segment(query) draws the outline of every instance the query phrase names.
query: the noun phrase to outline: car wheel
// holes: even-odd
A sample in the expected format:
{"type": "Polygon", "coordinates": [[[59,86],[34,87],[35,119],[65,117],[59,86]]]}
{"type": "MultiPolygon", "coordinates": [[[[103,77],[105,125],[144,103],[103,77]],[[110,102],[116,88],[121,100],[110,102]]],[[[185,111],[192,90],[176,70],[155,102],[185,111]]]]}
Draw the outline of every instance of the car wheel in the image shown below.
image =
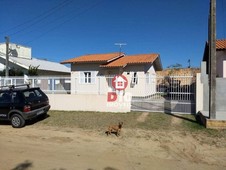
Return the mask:
{"type": "Polygon", "coordinates": [[[11,123],[12,127],[16,128],[20,128],[24,126],[25,124],[25,120],[22,118],[23,117],[17,114],[13,114],[15,115],[12,115],[11,119],[11,123]]]}

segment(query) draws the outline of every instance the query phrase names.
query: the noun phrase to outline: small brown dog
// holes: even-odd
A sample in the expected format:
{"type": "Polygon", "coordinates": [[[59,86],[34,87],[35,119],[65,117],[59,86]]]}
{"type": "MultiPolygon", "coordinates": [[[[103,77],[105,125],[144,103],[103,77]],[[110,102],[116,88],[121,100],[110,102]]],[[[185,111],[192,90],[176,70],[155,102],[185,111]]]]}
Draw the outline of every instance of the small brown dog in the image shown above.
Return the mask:
{"type": "Polygon", "coordinates": [[[119,122],[119,124],[117,125],[111,125],[109,126],[107,132],[106,130],[107,135],[111,134],[113,131],[116,135],[117,136],[121,135],[120,134],[123,123],[124,122],[119,122]]]}

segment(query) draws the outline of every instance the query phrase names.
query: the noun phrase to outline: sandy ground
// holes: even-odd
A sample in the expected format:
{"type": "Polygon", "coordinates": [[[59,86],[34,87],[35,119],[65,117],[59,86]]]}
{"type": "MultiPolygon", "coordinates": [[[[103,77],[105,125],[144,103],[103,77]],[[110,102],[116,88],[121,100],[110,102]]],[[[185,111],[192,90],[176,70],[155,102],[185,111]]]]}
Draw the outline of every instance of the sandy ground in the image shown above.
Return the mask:
{"type": "Polygon", "coordinates": [[[123,128],[120,138],[114,135],[106,136],[103,131],[90,131],[74,128],[75,129],[60,128],[62,129],[51,127],[34,125],[25,127],[21,129],[14,129],[9,125],[0,125],[0,169],[4,170],[88,170],[166,170],[170,169],[177,170],[188,170],[192,169],[199,170],[221,170],[226,169],[226,149],[225,145],[213,145],[201,143],[197,137],[179,132],[149,131],[123,128]]]}

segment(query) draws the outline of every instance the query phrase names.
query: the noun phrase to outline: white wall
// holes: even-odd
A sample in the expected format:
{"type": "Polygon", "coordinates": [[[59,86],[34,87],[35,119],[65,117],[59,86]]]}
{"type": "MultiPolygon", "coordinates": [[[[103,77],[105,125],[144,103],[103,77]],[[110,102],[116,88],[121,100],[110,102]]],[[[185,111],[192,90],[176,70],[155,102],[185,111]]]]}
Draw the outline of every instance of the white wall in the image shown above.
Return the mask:
{"type": "Polygon", "coordinates": [[[155,93],[156,91],[156,82],[155,76],[156,78],[156,73],[153,66],[149,65],[150,66],[146,67],[143,65],[137,65],[135,66],[128,66],[124,71],[123,75],[126,76],[127,79],[129,83],[127,88],[126,91],[132,93],[133,96],[147,96],[155,93]],[[138,81],[137,84],[132,84],[132,79],[135,71],[136,72],[137,72],[138,81]],[[147,77],[146,75],[148,72],[149,76],[153,78],[152,80],[154,80],[147,83],[147,77]]]}
{"type": "Polygon", "coordinates": [[[72,64],[72,69],[71,76],[72,80],[71,87],[71,93],[74,94],[106,94],[109,90],[111,91],[108,81],[110,81],[104,76],[110,76],[118,74],[123,71],[123,75],[127,78],[128,82],[128,85],[125,92],[129,92],[133,94],[133,96],[147,96],[156,93],[156,78],[155,80],[156,73],[154,67],[150,64],[145,64],[147,65],[142,64],[138,65],[129,65],[124,68],[120,70],[119,68],[115,69],[107,68],[100,68],[100,63],[90,63],[84,64],[72,64]],[[95,77],[95,82],[91,84],[81,84],[79,80],[80,78],[80,71],[96,71],[95,74],[97,76],[102,75],[102,77],[95,77]],[[133,76],[136,71],[138,79],[138,84],[132,84],[132,82],[133,76]],[[149,81],[147,84],[147,77],[146,75],[148,72],[149,76],[153,78],[153,81],[149,81]]]}
{"type": "Polygon", "coordinates": [[[223,62],[223,78],[226,78],[226,60],[224,61],[223,62]]]}
{"type": "Polygon", "coordinates": [[[197,73],[196,78],[196,113],[198,113],[198,112],[203,110],[203,95],[204,97],[203,92],[203,83],[201,81],[201,73],[197,73]]]}
{"type": "Polygon", "coordinates": [[[131,104],[131,99],[130,101],[126,100],[120,101],[118,100],[114,102],[108,102],[107,99],[107,95],[80,95],[70,94],[72,95],[66,94],[46,94],[48,95],[51,107],[51,110],[56,110],[75,111],[91,111],[110,112],[130,112],[131,104]]]}
{"type": "Polygon", "coordinates": [[[83,94],[87,93],[92,94],[92,92],[97,93],[98,91],[98,83],[96,79],[95,82],[96,83],[88,84],[84,84],[80,83],[80,71],[84,72],[85,71],[90,71],[95,72],[95,76],[94,74],[95,78],[98,73],[99,67],[100,64],[92,63],[88,63],[90,64],[72,64],[71,71],[71,92],[72,94],[76,94],[79,90],[80,95],[82,92],[83,94]]]}

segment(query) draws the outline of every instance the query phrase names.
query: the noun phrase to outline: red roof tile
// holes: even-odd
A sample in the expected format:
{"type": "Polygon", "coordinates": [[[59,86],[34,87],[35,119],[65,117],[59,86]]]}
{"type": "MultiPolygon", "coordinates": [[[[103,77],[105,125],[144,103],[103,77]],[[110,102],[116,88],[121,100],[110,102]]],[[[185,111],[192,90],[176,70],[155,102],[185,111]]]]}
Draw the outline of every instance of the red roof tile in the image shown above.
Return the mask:
{"type": "Polygon", "coordinates": [[[216,49],[218,50],[222,50],[226,49],[226,39],[222,39],[224,40],[216,40],[216,49]]]}
{"type": "Polygon", "coordinates": [[[80,63],[95,62],[108,62],[115,59],[119,58],[125,54],[120,54],[120,56],[118,52],[117,53],[113,53],[101,54],[91,54],[82,56],[75,58],[69,59],[61,62],[62,64],[75,63],[80,63]]]}
{"type": "Polygon", "coordinates": [[[125,56],[109,63],[110,64],[102,65],[100,66],[102,67],[124,67],[129,64],[137,64],[152,63],[157,59],[155,58],[159,57],[159,54],[141,54],[137,55],[125,56]]]}

